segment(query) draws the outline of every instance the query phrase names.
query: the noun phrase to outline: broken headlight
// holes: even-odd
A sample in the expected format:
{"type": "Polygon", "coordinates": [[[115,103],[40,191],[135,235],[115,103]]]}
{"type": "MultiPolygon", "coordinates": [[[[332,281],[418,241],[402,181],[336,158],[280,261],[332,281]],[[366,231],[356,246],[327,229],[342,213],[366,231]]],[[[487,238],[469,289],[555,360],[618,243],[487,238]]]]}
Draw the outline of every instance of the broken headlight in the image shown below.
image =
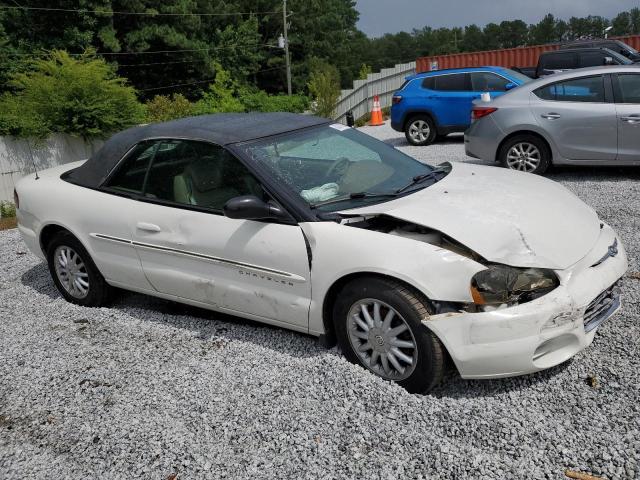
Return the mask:
{"type": "Polygon", "coordinates": [[[553,270],[533,268],[518,268],[497,264],[489,265],[487,269],[479,272],[473,276],[470,287],[473,300],[478,305],[500,305],[504,304],[511,305],[527,302],[540,297],[554,289],[559,285],[559,281],[553,270]]]}

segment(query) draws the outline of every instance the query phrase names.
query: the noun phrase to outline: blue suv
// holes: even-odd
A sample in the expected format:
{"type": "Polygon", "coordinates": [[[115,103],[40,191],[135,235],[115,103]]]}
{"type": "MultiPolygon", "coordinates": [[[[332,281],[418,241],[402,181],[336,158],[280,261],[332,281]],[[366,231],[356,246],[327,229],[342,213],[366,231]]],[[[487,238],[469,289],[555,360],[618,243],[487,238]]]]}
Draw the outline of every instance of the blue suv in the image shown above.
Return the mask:
{"type": "Polygon", "coordinates": [[[498,67],[478,67],[474,68],[453,69],[427,72],[406,77],[405,83],[393,95],[391,111],[391,125],[394,130],[403,131],[409,143],[420,146],[432,144],[438,136],[445,136],[450,133],[464,131],[469,127],[471,120],[472,102],[486,92],[490,93],[492,98],[499,96],[516,87],[531,80],[531,78],[509,69],[498,67]]]}

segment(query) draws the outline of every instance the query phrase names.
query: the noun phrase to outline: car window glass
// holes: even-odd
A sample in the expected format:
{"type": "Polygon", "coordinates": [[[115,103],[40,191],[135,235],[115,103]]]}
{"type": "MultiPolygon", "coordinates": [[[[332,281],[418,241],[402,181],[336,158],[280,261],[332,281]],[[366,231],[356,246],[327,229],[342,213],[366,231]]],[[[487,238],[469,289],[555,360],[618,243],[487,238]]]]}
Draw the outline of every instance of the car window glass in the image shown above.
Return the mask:
{"type": "Polygon", "coordinates": [[[602,52],[585,52],[580,54],[580,63],[581,67],[588,67],[601,66],[605,65],[605,59],[606,55],[602,52]]]}
{"type": "Polygon", "coordinates": [[[142,193],[144,182],[150,161],[157,146],[157,142],[151,141],[145,141],[138,144],[127,154],[125,158],[120,164],[117,171],[109,180],[106,186],[111,189],[124,192],[133,193],[142,193]]]}
{"type": "Polygon", "coordinates": [[[620,96],[619,103],[623,103],[640,104],[640,75],[636,74],[619,74],[618,79],[620,90],[620,96]]]}
{"type": "Polygon", "coordinates": [[[472,90],[478,92],[499,92],[506,91],[506,85],[510,83],[510,81],[498,75],[488,72],[473,72],[471,75],[472,90]]]}
{"type": "Polygon", "coordinates": [[[557,70],[572,69],[577,68],[577,56],[573,53],[568,54],[555,54],[549,55],[542,57],[542,63],[541,65],[543,69],[552,70],[557,70]]]}
{"type": "MultiPolygon", "coordinates": [[[[350,195],[366,192],[370,194],[392,194],[409,183],[416,176],[430,172],[431,168],[402,153],[390,146],[354,129],[333,125],[325,125],[315,128],[292,132],[273,138],[258,140],[239,146],[253,161],[268,169],[273,175],[311,205],[337,198],[347,198],[346,203],[360,204],[370,201],[360,195],[350,200],[350,195]]],[[[344,208],[345,204],[328,206],[328,210],[344,208]]]]}
{"type": "Polygon", "coordinates": [[[546,100],[572,102],[580,102],[603,103],[605,99],[604,81],[602,76],[597,76],[593,77],[581,78],[551,84],[533,91],[538,97],[546,100]]]}
{"type": "Polygon", "coordinates": [[[467,74],[450,74],[448,75],[442,75],[435,78],[435,90],[442,91],[466,91],[470,89],[467,86],[467,74]]]}
{"type": "Polygon", "coordinates": [[[230,198],[243,195],[254,195],[264,198],[264,193],[259,183],[243,164],[222,147],[203,142],[184,140],[164,140],[159,146],[153,158],[143,192],[145,197],[181,204],[201,207],[219,211],[230,198]]]}
{"type": "Polygon", "coordinates": [[[422,88],[432,90],[434,90],[435,86],[435,81],[434,77],[427,77],[423,80],[422,84],[422,88]]]}

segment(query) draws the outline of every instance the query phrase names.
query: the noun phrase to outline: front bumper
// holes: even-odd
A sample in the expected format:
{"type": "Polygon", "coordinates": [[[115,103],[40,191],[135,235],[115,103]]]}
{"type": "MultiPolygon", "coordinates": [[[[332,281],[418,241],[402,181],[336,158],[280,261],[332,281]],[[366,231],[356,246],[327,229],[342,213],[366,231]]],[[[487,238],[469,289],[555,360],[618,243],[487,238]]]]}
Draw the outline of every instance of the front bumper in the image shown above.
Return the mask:
{"type": "Polygon", "coordinates": [[[490,312],[474,313],[450,313],[433,316],[424,322],[444,344],[463,378],[498,378],[533,373],[562,363],[591,344],[599,326],[620,308],[620,297],[617,283],[626,271],[628,266],[626,252],[618,241],[618,254],[597,265],[597,261],[613,242],[616,234],[606,225],[598,242],[590,254],[566,271],[557,272],[561,282],[560,286],[548,294],[531,302],[490,312]]]}

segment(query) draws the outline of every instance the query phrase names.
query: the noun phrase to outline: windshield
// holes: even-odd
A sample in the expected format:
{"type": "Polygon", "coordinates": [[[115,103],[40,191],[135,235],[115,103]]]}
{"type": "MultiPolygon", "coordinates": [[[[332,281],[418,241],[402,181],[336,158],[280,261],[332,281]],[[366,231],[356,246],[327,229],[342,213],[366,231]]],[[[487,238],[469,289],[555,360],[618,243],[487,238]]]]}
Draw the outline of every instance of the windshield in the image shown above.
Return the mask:
{"type": "Polygon", "coordinates": [[[509,69],[505,69],[505,70],[511,78],[516,80],[521,83],[519,84],[524,84],[529,82],[533,79],[519,72],[509,69]]]}
{"type": "Polygon", "coordinates": [[[241,150],[255,161],[270,169],[274,175],[292,189],[313,208],[330,212],[385,201],[430,185],[446,174],[437,169],[419,162],[388,145],[356,130],[339,124],[333,124],[302,130],[238,145],[241,150]]]}

